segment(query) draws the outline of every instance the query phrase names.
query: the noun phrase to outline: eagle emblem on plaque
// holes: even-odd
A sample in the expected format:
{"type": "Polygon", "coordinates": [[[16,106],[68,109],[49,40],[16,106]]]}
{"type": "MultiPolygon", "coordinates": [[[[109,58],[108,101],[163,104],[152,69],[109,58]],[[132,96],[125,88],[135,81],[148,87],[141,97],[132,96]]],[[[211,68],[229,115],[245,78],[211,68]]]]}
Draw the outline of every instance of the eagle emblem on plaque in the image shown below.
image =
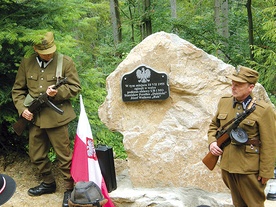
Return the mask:
{"type": "Polygon", "coordinates": [[[146,83],[150,81],[149,79],[151,75],[151,73],[150,69],[146,68],[145,70],[145,67],[141,67],[143,68],[137,70],[136,72],[136,76],[138,80],[139,83],[146,83]]]}

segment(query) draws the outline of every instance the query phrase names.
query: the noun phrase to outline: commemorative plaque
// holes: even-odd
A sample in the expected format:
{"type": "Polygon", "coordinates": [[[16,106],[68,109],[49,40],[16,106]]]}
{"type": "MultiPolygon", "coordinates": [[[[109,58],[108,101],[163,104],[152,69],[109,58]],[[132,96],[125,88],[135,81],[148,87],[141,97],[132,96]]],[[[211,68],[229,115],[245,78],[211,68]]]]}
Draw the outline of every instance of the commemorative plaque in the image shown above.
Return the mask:
{"type": "Polygon", "coordinates": [[[130,73],[126,74],[122,77],[121,83],[122,93],[122,98],[124,102],[134,101],[147,100],[166,100],[169,96],[169,88],[168,79],[166,73],[159,73],[147,66],[143,65],[138,67],[130,73]]]}

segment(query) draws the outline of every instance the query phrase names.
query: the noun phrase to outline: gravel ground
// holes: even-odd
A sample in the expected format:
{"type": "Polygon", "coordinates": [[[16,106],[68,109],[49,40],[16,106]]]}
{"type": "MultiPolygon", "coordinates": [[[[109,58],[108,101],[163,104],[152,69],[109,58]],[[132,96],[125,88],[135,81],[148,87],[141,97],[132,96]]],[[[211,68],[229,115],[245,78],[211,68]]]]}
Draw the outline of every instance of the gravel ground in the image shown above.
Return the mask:
{"type": "MultiPolygon", "coordinates": [[[[51,194],[47,194],[40,196],[36,197],[32,197],[27,194],[28,189],[36,186],[42,182],[36,170],[31,163],[29,158],[27,155],[21,156],[11,154],[7,156],[0,155],[0,173],[9,175],[14,179],[17,185],[16,191],[11,199],[0,207],[62,207],[64,189],[62,185],[62,181],[61,174],[58,169],[58,163],[53,163],[53,172],[55,176],[57,185],[57,189],[55,193],[51,194]]],[[[122,170],[126,168],[126,162],[122,160],[115,160],[116,173],[119,174],[122,170]]]]}
{"type": "Polygon", "coordinates": [[[61,207],[63,198],[63,189],[61,185],[60,173],[57,168],[57,163],[53,163],[53,171],[56,176],[57,180],[56,179],[57,185],[57,189],[56,193],[35,197],[28,196],[27,192],[30,187],[37,186],[41,182],[40,178],[33,167],[27,155],[22,157],[9,155],[8,160],[4,160],[3,156],[0,157],[0,171],[2,174],[6,174],[12,177],[15,181],[17,185],[16,191],[11,199],[1,207],[36,207],[34,206],[41,207],[61,207]]]}

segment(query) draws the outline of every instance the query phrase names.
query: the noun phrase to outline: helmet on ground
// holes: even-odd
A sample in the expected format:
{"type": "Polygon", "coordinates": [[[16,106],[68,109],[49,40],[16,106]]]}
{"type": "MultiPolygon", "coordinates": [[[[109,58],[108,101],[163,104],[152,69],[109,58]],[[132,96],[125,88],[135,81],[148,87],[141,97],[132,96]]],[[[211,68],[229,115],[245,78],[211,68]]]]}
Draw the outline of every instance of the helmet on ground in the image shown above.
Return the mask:
{"type": "Polygon", "coordinates": [[[100,207],[107,203],[108,200],[103,197],[101,190],[97,184],[92,181],[88,181],[84,182],[77,182],[71,194],[71,196],[69,200],[68,201],[69,207],[100,207]]]}

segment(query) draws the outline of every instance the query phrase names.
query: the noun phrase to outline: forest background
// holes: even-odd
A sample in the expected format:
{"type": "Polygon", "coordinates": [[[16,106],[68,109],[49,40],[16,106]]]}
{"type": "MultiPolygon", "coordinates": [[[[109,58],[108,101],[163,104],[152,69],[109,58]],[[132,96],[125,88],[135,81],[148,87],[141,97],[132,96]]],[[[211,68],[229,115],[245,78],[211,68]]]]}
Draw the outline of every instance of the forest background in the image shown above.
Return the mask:
{"type": "MultiPolygon", "coordinates": [[[[117,158],[126,158],[121,134],[117,132],[110,132],[98,117],[98,107],[103,103],[106,96],[105,79],[118,65],[126,57],[130,50],[150,34],[161,31],[174,33],[208,53],[213,55],[234,66],[241,65],[253,68],[261,73],[259,81],[265,88],[272,102],[276,103],[275,65],[276,55],[276,4],[275,0],[228,0],[0,0],[0,23],[1,27],[0,34],[0,81],[1,85],[0,92],[0,153],[7,154],[11,152],[27,153],[28,147],[27,129],[22,136],[15,135],[11,125],[19,118],[11,97],[11,91],[22,56],[28,56],[33,53],[32,43],[38,41],[38,35],[42,32],[53,31],[55,35],[55,41],[60,52],[73,58],[79,73],[82,87],[82,97],[91,126],[95,144],[104,144],[112,146],[117,158]]],[[[73,147],[78,118],[70,124],[70,137],[73,147]]],[[[79,114],[79,96],[71,101],[78,116],[79,114]]],[[[49,154],[51,160],[55,160],[55,154],[52,150],[49,154]]]]}

